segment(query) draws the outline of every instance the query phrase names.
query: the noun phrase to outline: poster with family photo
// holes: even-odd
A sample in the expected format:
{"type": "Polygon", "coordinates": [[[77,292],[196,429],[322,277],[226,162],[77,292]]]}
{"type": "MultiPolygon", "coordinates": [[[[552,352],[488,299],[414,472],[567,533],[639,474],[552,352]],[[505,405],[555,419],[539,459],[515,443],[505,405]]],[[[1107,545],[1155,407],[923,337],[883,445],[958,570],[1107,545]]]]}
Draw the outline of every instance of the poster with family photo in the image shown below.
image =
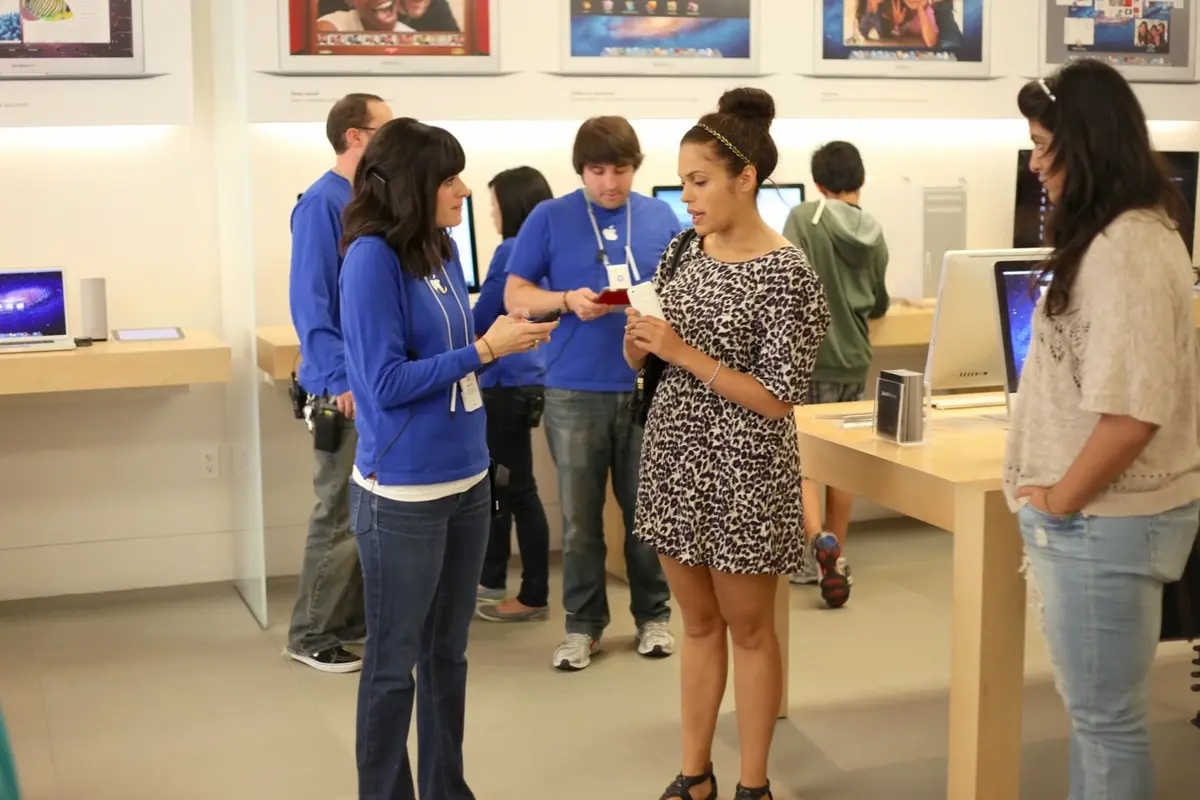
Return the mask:
{"type": "Polygon", "coordinates": [[[870,77],[961,78],[987,77],[990,72],[988,60],[988,10],[986,0],[818,0],[817,41],[814,74],[870,77]]]}
{"type": "Polygon", "coordinates": [[[1121,70],[1132,80],[1194,80],[1195,24],[1190,3],[1185,0],[1043,0],[1041,59],[1044,72],[1060,64],[1081,58],[1100,59],[1121,70]]]}

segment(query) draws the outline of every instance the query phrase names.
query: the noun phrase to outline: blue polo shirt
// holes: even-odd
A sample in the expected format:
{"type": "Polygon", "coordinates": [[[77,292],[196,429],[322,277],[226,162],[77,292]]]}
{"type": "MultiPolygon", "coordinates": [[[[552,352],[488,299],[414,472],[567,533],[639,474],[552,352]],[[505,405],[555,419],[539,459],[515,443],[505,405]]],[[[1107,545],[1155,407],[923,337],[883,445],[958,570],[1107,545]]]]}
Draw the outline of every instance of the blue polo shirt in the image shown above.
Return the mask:
{"type": "MultiPolygon", "coordinates": [[[[608,286],[607,270],[599,257],[595,232],[589,219],[584,191],[578,190],[568,195],[538,204],[522,226],[507,265],[507,272],[536,284],[545,281],[548,289],[558,293],[585,287],[599,292],[608,286]]],[[[575,314],[564,315],[549,344],[540,347],[546,364],[545,386],[556,389],[604,392],[627,392],[632,390],[636,376],[623,359],[625,316],[618,309],[599,319],[583,323],[575,314]]],[[[629,198],[633,229],[632,240],[626,238],[627,207],[611,210],[592,204],[604,248],[611,265],[625,263],[625,245],[629,241],[638,273],[630,266],[630,277],[636,283],[651,281],[667,245],[682,230],[676,215],[666,202],[634,193],[629,198]]]]}

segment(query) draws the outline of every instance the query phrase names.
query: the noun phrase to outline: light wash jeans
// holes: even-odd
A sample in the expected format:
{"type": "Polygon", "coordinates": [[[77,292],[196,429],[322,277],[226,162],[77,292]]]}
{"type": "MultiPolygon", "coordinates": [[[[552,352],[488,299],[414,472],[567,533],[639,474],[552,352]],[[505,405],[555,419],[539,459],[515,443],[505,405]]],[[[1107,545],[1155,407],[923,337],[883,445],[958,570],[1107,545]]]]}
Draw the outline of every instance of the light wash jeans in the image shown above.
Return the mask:
{"type": "Polygon", "coordinates": [[[1053,663],[1058,688],[1072,721],[1069,800],[1154,800],[1154,772],[1147,721],[1148,679],[1160,635],[1163,584],[1180,579],[1200,525],[1200,501],[1156,515],[1131,517],[1051,516],[1027,504],[1018,515],[1030,572],[1043,604],[1043,628],[1053,663]]]}

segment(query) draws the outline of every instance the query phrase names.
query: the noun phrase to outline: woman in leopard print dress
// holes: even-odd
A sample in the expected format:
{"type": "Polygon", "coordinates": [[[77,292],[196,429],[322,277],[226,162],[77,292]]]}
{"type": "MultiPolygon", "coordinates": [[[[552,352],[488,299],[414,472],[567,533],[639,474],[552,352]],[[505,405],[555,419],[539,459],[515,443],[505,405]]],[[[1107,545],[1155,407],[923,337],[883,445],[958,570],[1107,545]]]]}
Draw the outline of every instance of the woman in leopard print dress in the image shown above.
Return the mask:
{"type": "Polygon", "coordinates": [[[718,112],[704,117],[682,138],[678,168],[697,235],[682,234],[667,249],[654,280],[666,320],[628,313],[626,358],[639,369],[651,353],[668,362],[646,421],[634,533],[657,550],[683,618],[683,769],[662,798],[716,798],[716,783],[711,764],[711,742],[727,675],[726,633],[733,642],[738,723],[742,741],[742,771],[735,800],[771,798],[766,768],[782,685],[779,645],[774,630],[774,596],[778,578],[799,568],[803,548],[800,464],[793,407],[804,401],[818,349],[830,320],[823,288],[801,252],[762,222],[755,196],[779,161],[769,130],[775,107],[770,95],[757,89],[736,89],[723,95],[718,112]]]}

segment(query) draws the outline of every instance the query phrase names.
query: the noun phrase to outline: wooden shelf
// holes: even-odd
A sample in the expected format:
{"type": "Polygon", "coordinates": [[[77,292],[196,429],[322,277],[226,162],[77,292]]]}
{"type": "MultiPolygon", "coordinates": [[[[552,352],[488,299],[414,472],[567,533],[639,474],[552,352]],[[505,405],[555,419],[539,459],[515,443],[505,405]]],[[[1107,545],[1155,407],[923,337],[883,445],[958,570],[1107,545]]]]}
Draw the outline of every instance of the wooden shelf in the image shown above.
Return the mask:
{"type": "Polygon", "coordinates": [[[100,342],[73,350],[0,354],[0,395],[21,395],[42,393],[181,386],[196,384],[229,382],[231,373],[231,349],[211,332],[200,330],[185,330],[185,339],[174,341],[142,342],[100,342]]]}
{"type": "Polygon", "coordinates": [[[299,365],[299,340],[292,325],[260,326],[256,331],[257,343],[257,363],[260,370],[275,380],[286,380],[299,365]]]}

